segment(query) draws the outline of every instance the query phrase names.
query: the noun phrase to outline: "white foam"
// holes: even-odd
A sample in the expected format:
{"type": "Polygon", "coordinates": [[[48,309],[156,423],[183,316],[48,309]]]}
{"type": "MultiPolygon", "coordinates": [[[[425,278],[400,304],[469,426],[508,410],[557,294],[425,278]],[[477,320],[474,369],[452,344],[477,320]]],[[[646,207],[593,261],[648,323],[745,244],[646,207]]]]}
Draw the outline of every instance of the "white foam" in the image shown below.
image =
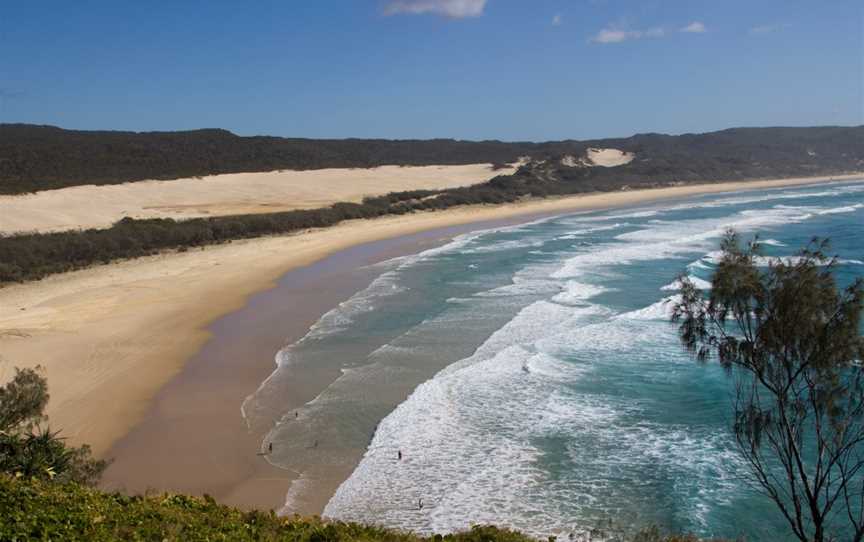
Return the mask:
{"type": "Polygon", "coordinates": [[[851,193],[864,190],[861,186],[854,186],[850,187],[839,187],[835,189],[800,192],[791,192],[785,191],[773,192],[757,195],[747,195],[730,197],[701,202],[690,202],[669,207],[668,209],[673,211],[682,210],[687,210],[699,208],[713,208],[740,205],[778,200],[803,199],[809,198],[837,196],[846,193],[851,193]]]}
{"type": "Polygon", "coordinates": [[[671,318],[675,305],[683,300],[681,295],[676,295],[665,298],[646,307],[619,315],[615,318],[624,318],[634,320],[668,320],[671,318]]]}
{"type": "Polygon", "coordinates": [[[578,239],[588,234],[616,229],[631,225],[628,223],[625,222],[621,223],[617,223],[609,225],[597,226],[592,226],[575,230],[568,230],[567,234],[556,237],[556,240],[567,240],[578,239]]]}
{"type": "Polygon", "coordinates": [[[615,213],[599,215],[594,215],[586,217],[567,217],[567,223],[577,224],[589,221],[601,221],[622,219],[635,218],[647,218],[655,216],[665,211],[665,209],[653,208],[649,209],[638,209],[621,213],[615,213]]]}
{"type": "Polygon", "coordinates": [[[509,322],[490,336],[477,350],[474,356],[467,361],[470,363],[477,359],[485,359],[508,347],[523,344],[530,344],[539,339],[550,334],[557,328],[574,319],[582,319],[599,313],[601,309],[593,306],[578,309],[544,301],[537,301],[524,308],[509,322]]]}
{"type": "Polygon", "coordinates": [[[609,291],[607,287],[570,280],[566,283],[564,291],[552,297],[552,301],[563,304],[579,304],[593,297],[609,291]]]}
{"type": "Polygon", "coordinates": [[[560,283],[554,281],[538,279],[539,280],[524,280],[475,294],[475,297],[500,297],[526,295],[538,295],[560,291],[560,283]]]}
{"type": "Polygon", "coordinates": [[[543,246],[545,241],[534,238],[526,238],[522,239],[505,240],[494,243],[481,244],[475,247],[467,247],[460,250],[461,254],[479,254],[527,248],[534,248],[543,246]]]}
{"type": "Polygon", "coordinates": [[[764,245],[780,247],[787,246],[786,244],[780,241],[773,239],[763,239],[765,240],[760,240],[759,242],[764,245]]]}
{"type": "MultiPolygon", "coordinates": [[[[707,290],[712,288],[712,283],[694,275],[689,275],[688,278],[693,285],[698,289],[703,290],[707,290]]],[[[661,291],[676,291],[681,289],[682,285],[682,281],[680,279],[661,287],[661,291]]]]}
{"type": "Polygon", "coordinates": [[[739,231],[752,230],[767,226],[784,224],[805,220],[811,215],[787,208],[757,211],[743,211],[728,217],[654,224],[642,229],[618,235],[615,239],[623,243],[610,243],[579,254],[571,258],[557,271],[551,275],[555,278],[577,278],[588,270],[598,266],[625,265],[633,262],[672,258],[688,253],[707,250],[731,227],[739,231]]]}
{"type": "MultiPolygon", "coordinates": [[[[759,267],[767,267],[781,263],[785,265],[795,265],[799,263],[803,257],[799,255],[781,255],[777,256],[755,256],[753,260],[755,265],[759,267]]],[[[694,266],[698,263],[703,268],[709,268],[698,262],[707,262],[715,265],[719,263],[722,257],[722,251],[711,251],[698,261],[688,265],[688,267],[694,266]]],[[[837,258],[836,263],[840,264],[863,265],[864,261],[853,259],[849,259],[837,258]]],[[[819,262],[819,265],[828,265],[831,259],[826,259],[819,262]]]]}
{"type": "Polygon", "coordinates": [[[817,214],[821,215],[832,214],[838,214],[849,213],[854,212],[860,209],[864,208],[864,204],[854,204],[856,205],[845,206],[818,211],[817,214]]]}
{"type": "Polygon", "coordinates": [[[511,279],[511,283],[476,293],[473,297],[478,298],[522,296],[540,296],[560,292],[563,287],[562,282],[550,278],[551,271],[557,268],[557,264],[542,263],[526,266],[515,273],[511,279]]]}

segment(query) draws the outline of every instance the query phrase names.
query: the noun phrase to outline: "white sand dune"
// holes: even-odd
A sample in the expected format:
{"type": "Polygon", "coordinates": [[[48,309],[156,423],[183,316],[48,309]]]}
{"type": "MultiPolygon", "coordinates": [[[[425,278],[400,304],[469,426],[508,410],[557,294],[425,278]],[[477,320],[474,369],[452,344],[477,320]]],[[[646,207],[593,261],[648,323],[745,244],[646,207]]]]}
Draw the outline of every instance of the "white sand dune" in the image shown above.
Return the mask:
{"type": "Polygon", "coordinates": [[[603,149],[589,148],[587,151],[587,158],[593,165],[605,167],[614,167],[623,165],[629,163],[635,158],[634,154],[615,149],[603,149]]]}
{"type": "Polygon", "coordinates": [[[584,156],[578,157],[571,155],[566,155],[560,159],[560,163],[565,166],[570,167],[614,167],[624,165],[633,161],[635,154],[616,149],[606,148],[602,149],[592,148],[588,148],[584,156]]]}
{"type": "Polygon", "coordinates": [[[497,175],[513,173],[513,168],[493,170],[489,163],[451,166],[385,166],[368,169],[352,168],[229,174],[163,181],[144,181],[112,185],[87,185],[14,196],[0,196],[0,234],[28,231],[55,231],[83,228],[104,228],[125,217],[144,218],[181,218],[270,212],[326,206],[341,201],[360,201],[364,196],[379,195],[394,191],[422,189],[443,189],[481,183],[497,175]]]}

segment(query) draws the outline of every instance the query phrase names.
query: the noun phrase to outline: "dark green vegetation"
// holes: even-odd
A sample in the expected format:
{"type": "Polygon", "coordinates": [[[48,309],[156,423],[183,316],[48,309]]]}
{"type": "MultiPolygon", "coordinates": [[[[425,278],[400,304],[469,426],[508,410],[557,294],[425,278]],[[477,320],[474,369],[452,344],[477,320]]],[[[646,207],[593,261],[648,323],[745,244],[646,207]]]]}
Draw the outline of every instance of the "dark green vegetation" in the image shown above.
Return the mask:
{"type": "Polygon", "coordinates": [[[409,191],[368,198],[361,203],[339,203],[327,208],[255,215],[203,218],[177,222],[170,219],[122,220],[109,229],[0,237],[0,283],[31,280],[100,263],[148,255],[165,250],[181,250],[240,239],[296,232],[310,228],[331,226],[345,220],[449,208],[460,205],[505,203],[527,198],[751,178],[833,174],[864,169],[864,128],[786,128],[736,129],[700,135],[668,136],[651,134],[622,139],[583,142],[521,143],[436,141],[377,141],[357,140],[320,141],[267,138],[241,138],[222,131],[143,134],[108,132],[76,132],[47,127],[0,125],[0,192],[12,193],[93,181],[105,182],[233,171],[268,170],[278,167],[320,167],[390,163],[456,163],[509,161],[528,152],[536,158],[512,175],[501,175],[483,184],[440,191],[409,191]],[[637,153],[635,161],[612,168],[563,165],[566,157],[583,157],[589,147],[609,147],[637,153]]]}
{"type": "Polygon", "coordinates": [[[734,383],[733,431],[740,454],[745,460],[755,485],[775,503],[801,542],[835,540],[859,542],[864,538],[864,367],[864,338],[860,334],[864,303],[864,278],[859,278],[846,288],[838,289],[833,274],[836,261],[826,256],[827,243],[815,239],[795,260],[774,262],[766,269],[760,267],[758,242],[742,247],[737,236],[730,231],[722,244],[723,254],[714,275],[708,298],[684,277],[681,302],[675,306],[673,320],[679,322],[681,343],[701,361],[716,358],[728,371],[734,383]]]}
{"type": "MultiPolygon", "coordinates": [[[[862,169],[864,157],[864,127],[768,128],[742,128],[709,133],[677,136],[642,134],[627,138],[583,141],[525,142],[434,140],[368,140],[364,139],[320,140],[268,137],[242,137],[217,129],[182,132],[154,132],[76,131],[47,126],[0,124],[0,194],[16,194],[83,184],[111,184],[148,179],[171,179],[222,173],[341,167],[370,167],[382,165],[417,165],[513,162],[521,156],[554,161],[566,155],[583,156],[588,148],[614,148],[638,154],[635,162],[610,171],[600,167],[562,173],[563,180],[593,184],[610,182],[660,182],[776,177],[810,174],[829,174],[862,169]]],[[[588,190],[586,186],[566,193],[588,190]]]]}
{"type": "MultiPolygon", "coordinates": [[[[127,496],[103,493],[73,484],[58,484],[14,480],[0,476],[0,509],[8,512],[0,515],[0,540],[75,540],[98,541],[118,540],[189,541],[267,541],[274,540],[297,541],[416,541],[419,537],[375,527],[342,523],[324,523],[316,519],[281,519],[270,513],[254,511],[245,512],[216,504],[212,499],[173,495],[149,496],[127,496]]],[[[449,536],[446,540],[471,542],[478,541],[525,542],[527,537],[508,531],[484,527],[471,533],[449,536]]]]}
{"type": "MultiPolygon", "coordinates": [[[[215,541],[238,542],[248,541],[347,542],[387,541],[396,542],[531,542],[530,538],[517,532],[488,526],[475,527],[471,531],[444,536],[424,537],[373,526],[331,521],[324,522],[317,518],[280,518],[271,513],[256,511],[243,511],[217,504],[213,499],[174,495],[128,496],[104,493],[75,484],[62,484],[33,480],[15,480],[0,474],[0,540],[9,541],[50,540],[112,541],[117,540],[156,541],[215,541]]],[[[653,529],[627,539],[633,542],[699,542],[697,538],[689,536],[663,536],[653,529]]]]}
{"type": "Polygon", "coordinates": [[[537,145],[445,140],[317,140],[270,137],[241,137],[225,130],[211,129],[180,132],[158,132],[76,131],[47,126],[16,124],[0,124],[0,193],[12,194],[84,184],[111,184],[148,179],[172,179],[213,174],[291,169],[295,170],[393,165],[459,164],[512,161],[537,145]]]}
{"type": "Polygon", "coordinates": [[[10,382],[0,387],[0,473],[15,477],[75,482],[83,484],[95,484],[108,463],[93,459],[87,445],[78,448],[67,446],[57,432],[42,426],[47,420],[44,413],[49,397],[46,379],[33,369],[16,369],[15,375],[10,382]]]}

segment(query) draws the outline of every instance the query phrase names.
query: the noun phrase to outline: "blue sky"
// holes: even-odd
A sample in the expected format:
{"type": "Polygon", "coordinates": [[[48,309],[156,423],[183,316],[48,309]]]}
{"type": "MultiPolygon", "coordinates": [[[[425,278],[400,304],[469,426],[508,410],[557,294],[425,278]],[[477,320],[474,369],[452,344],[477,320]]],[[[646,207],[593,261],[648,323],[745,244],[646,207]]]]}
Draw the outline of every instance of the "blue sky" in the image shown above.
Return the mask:
{"type": "Polygon", "coordinates": [[[539,140],[620,136],[652,131],[668,133],[701,132],[734,126],[864,124],[864,3],[859,0],[632,0],[272,0],[24,1],[2,0],[0,15],[0,122],[29,122],[83,129],[165,130],[222,127],[243,135],[263,134],[310,137],[356,137],[539,140]]]}

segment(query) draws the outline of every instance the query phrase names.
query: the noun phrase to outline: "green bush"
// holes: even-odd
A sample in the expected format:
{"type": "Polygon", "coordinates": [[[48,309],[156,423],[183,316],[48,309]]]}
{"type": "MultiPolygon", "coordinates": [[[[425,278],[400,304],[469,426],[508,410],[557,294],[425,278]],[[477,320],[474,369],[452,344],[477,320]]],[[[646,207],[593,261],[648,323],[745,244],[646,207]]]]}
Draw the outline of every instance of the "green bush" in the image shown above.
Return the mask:
{"type": "MultiPolygon", "coordinates": [[[[105,493],[73,483],[50,483],[40,480],[14,479],[0,475],[0,540],[11,542],[37,540],[91,541],[95,542],[121,540],[146,541],[221,541],[372,542],[529,542],[533,539],[515,531],[488,526],[477,526],[468,531],[444,536],[421,537],[413,534],[374,526],[334,521],[324,521],[319,518],[279,517],[271,512],[245,511],[217,504],[212,498],[168,494],[143,496],[127,496],[115,493],[105,493]]],[[[698,542],[697,538],[689,536],[663,536],[655,528],[631,539],[635,542],[698,542]]]]}
{"type": "Polygon", "coordinates": [[[92,459],[89,446],[75,447],[67,446],[59,434],[41,426],[46,420],[44,412],[49,397],[46,379],[33,369],[16,369],[15,375],[11,381],[0,388],[0,473],[15,477],[54,480],[59,482],[72,481],[84,484],[95,484],[107,465],[105,461],[92,459]]]}

